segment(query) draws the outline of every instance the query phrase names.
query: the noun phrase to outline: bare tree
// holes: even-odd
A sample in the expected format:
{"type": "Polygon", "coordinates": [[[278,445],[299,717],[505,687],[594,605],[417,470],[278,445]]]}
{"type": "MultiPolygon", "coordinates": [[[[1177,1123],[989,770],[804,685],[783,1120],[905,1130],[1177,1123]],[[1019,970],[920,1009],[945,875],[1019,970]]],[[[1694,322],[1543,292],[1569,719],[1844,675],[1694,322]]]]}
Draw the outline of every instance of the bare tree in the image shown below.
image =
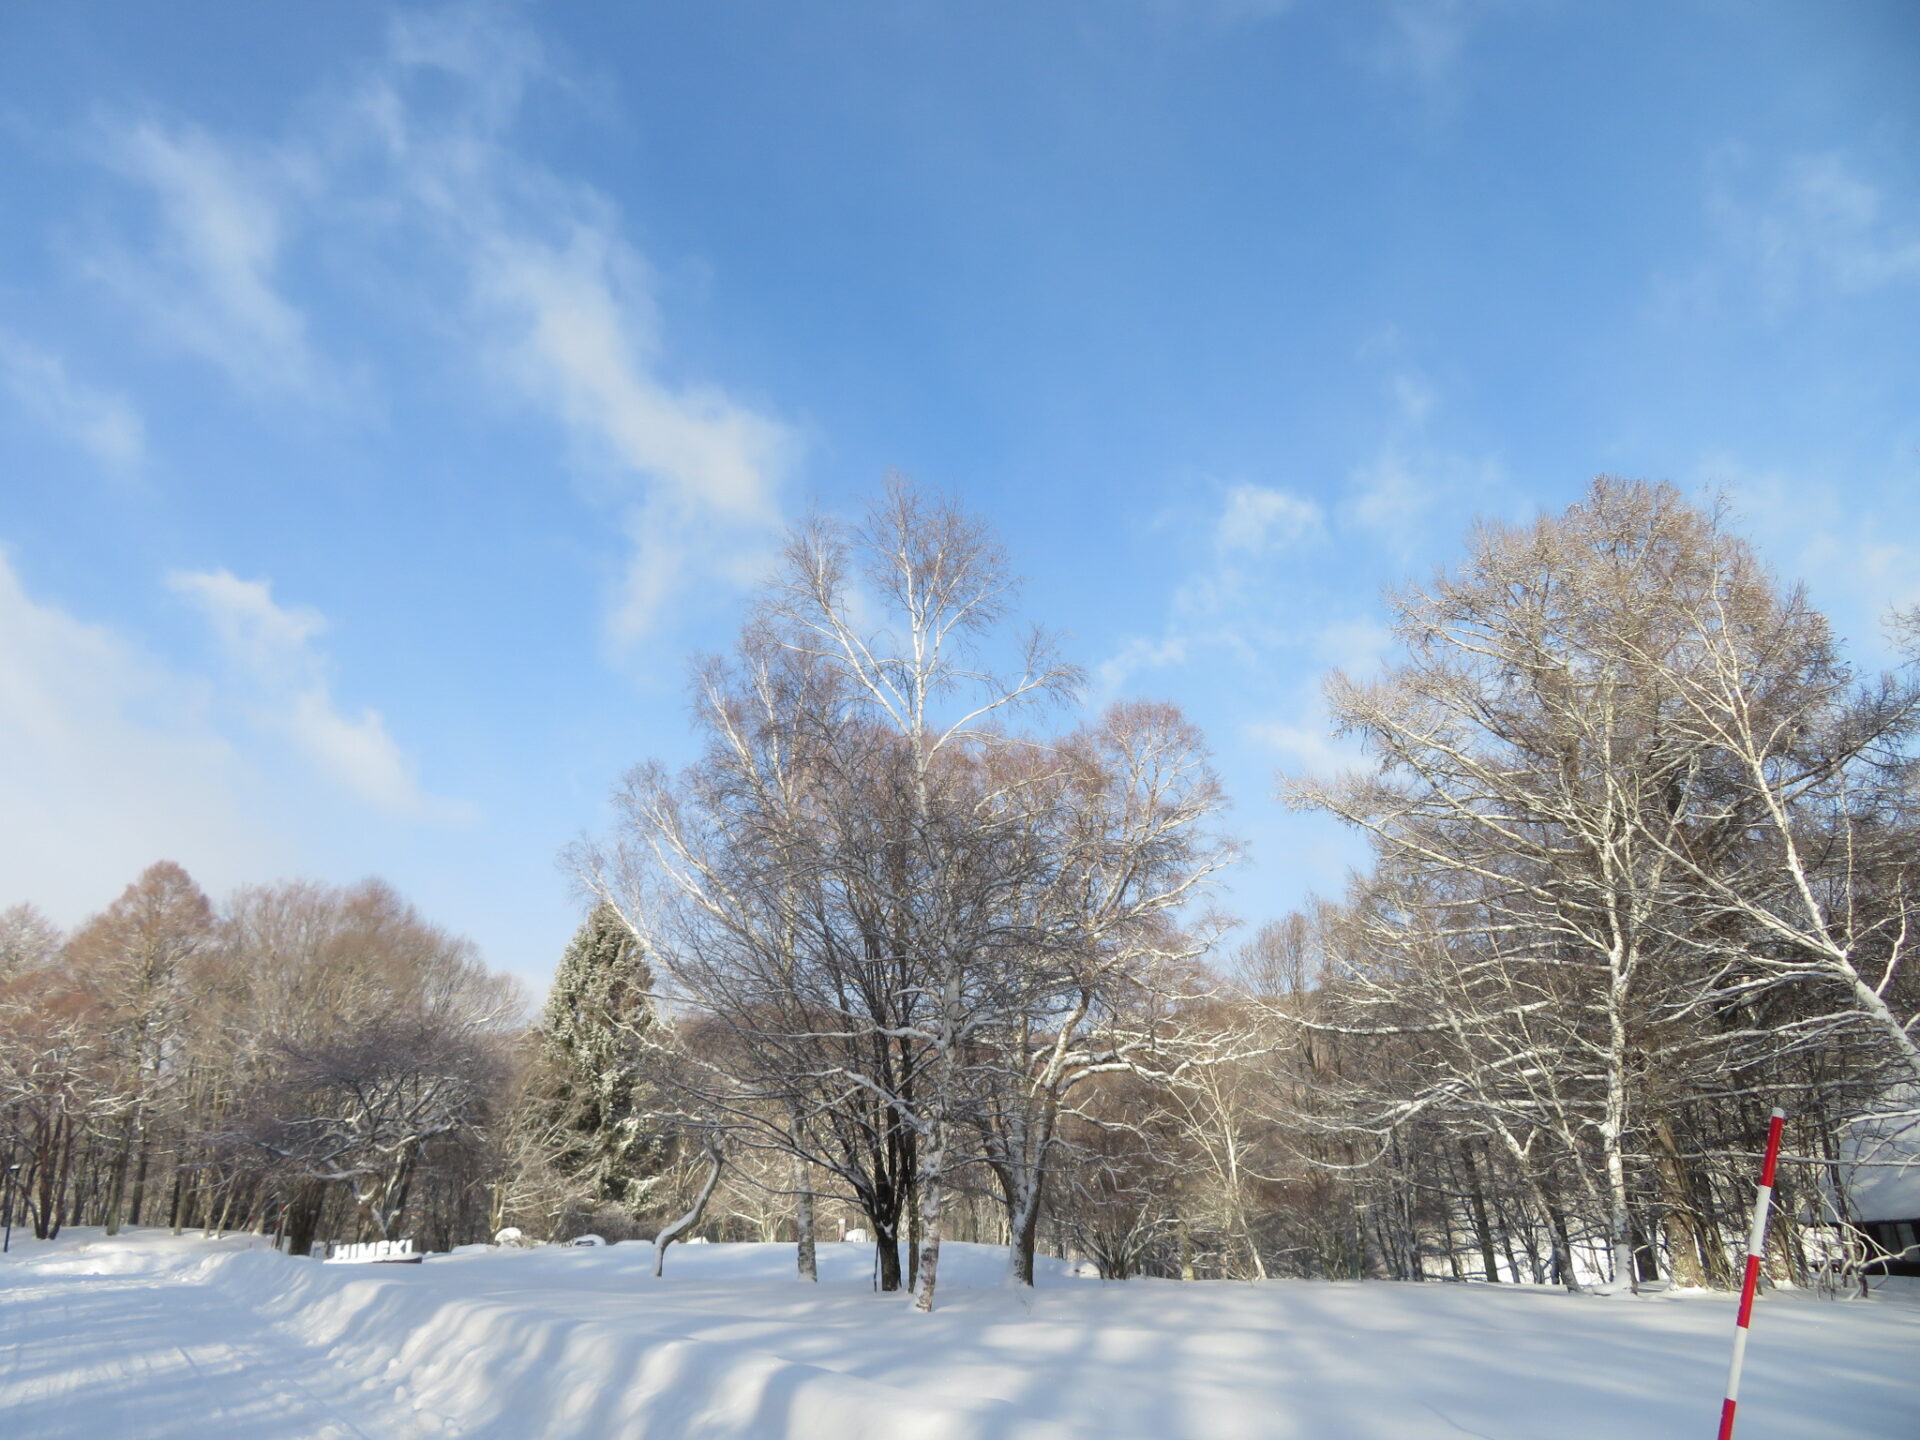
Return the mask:
{"type": "Polygon", "coordinates": [[[1797,589],[1780,594],[1739,544],[1716,535],[1713,562],[1726,578],[1693,613],[1688,662],[1668,677],[1678,699],[1675,727],[1691,748],[1725,772],[1722,784],[1693,798],[1694,820],[1686,833],[1660,829],[1652,836],[1717,911],[1716,923],[1684,937],[1726,966],[1717,994],[1738,1003],[1780,987],[1826,995],[1795,1028],[1823,1031],[1844,1015],[1888,1052],[1903,1083],[1920,1083],[1920,987],[1905,982],[1920,931],[1920,857],[1914,849],[1911,807],[1915,765],[1905,746],[1920,725],[1920,687],[1911,676],[1880,675],[1861,684],[1840,658],[1828,626],[1797,589]],[[1684,843],[1701,831],[1724,838],[1717,846],[1684,843]]]}
{"type": "MultiPolygon", "coordinates": [[[[1696,857],[1717,853],[1739,817],[1701,802],[1720,792],[1724,768],[1689,726],[1689,686],[1709,658],[1708,633],[1742,655],[1791,672],[1795,658],[1772,652],[1756,596],[1765,586],[1746,553],[1668,488],[1598,481],[1580,505],[1523,529],[1482,526],[1462,569],[1393,602],[1405,657],[1371,685],[1335,677],[1328,691],[1342,728],[1364,737],[1382,762],[1376,774],[1294,787],[1296,802],[1326,808],[1369,831],[1393,886],[1387,912],[1421,954],[1434,1043],[1447,1036],[1443,1081],[1428,1088],[1424,1104],[1473,1094],[1483,1117],[1512,1104],[1517,1089],[1536,1118],[1551,1114],[1564,1142],[1597,1141],[1616,1279],[1635,1278],[1629,1171],[1647,1053],[1678,1064],[1677,1030],[1698,1041],[1708,997],[1682,940],[1705,919],[1696,857]]],[[[1687,1063],[1710,1067],[1713,1056],[1696,1046],[1687,1063]]]]}
{"type": "Polygon", "coordinates": [[[506,1080],[505,1028],[518,1018],[518,999],[511,986],[478,966],[467,944],[425,922],[385,885],[370,882],[343,891],[302,883],[249,890],[237,897],[223,941],[238,957],[232,1043],[240,1071],[224,1137],[242,1155],[260,1156],[290,1185],[288,1233],[295,1253],[304,1253],[334,1188],[350,1195],[352,1224],[363,1234],[384,1238],[405,1212],[421,1164],[436,1144],[469,1140],[506,1080]]]}
{"type": "Polygon", "coordinates": [[[180,866],[162,861],[148,868],[108,909],[81,928],[67,945],[66,961],[101,1004],[117,1055],[118,1132],[108,1188],[105,1222],[107,1233],[116,1233],[123,1220],[123,1202],[134,1224],[141,1219],[150,1154],[148,1126],[162,1086],[171,1075],[164,1061],[185,1005],[184,969],[213,933],[213,912],[209,901],[180,866]],[[131,1197],[125,1195],[131,1177],[131,1197]]]}
{"type": "Polygon", "coordinates": [[[1124,1071],[1161,1074],[1206,1060],[1194,1031],[1177,1038],[1168,1020],[1180,1003],[1206,987],[1195,964],[1216,938],[1209,922],[1182,929],[1174,918],[1204,897],[1214,875],[1234,858],[1234,848],[1207,828],[1224,803],[1198,732],[1169,704],[1114,706],[1093,726],[1054,742],[1034,744],[1019,756],[1039,782],[998,792],[1022,797],[1015,828],[1034,851],[1005,897],[1019,942],[1000,947],[967,1067],[970,1111],[982,1129],[982,1152],[1007,1205],[1012,1279],[1029,1286],[1047,1170],[1059,1137],[1059,1120],[1075,1091],[1094,1076],[1124,1071]]]}
{"type": "Polygon", "coordinates": [[[603,892],[621,870],[625,909],[649,935],[684,1002],[727,1021],[740,1070],[715,1087],[737,1119],[850,1186],[874,1224],[884,1287],[898,1284],[897,1234],[910,1193],[916,1197],[918,1304],[931,1306],[949,1169],[961,1160],[965,1059],[984,1019],[982,974],[1022,922],[1001,900],[1031,851],[1022,805],[995,781],[994,757],[1026,744],[1003,727],[1011,712],[1070,691],[1077,678],[1037,632],[1012,650],[1010,678],[995,678],[987,655],[1014,588],[999,550],[983,528],[951,506],[893,481],[860,528],[816,519],[798,528],[732,665],[706,665],[697,682],[708,758],[680,782],[656,770],[638,772],[622,799],[628,827],[624,855],[587,866],[603,892]]]}
{"type": "Polygon", "coordinates": [[[1375,683],[1329,682],[1336,717],[1378,756],[1377,772],[1292,787],[1295,802],[1332,810],[1374,837],[1379,873],[1352,907],[1355,929],[1327,979],[1323,1028],[1368,1039],[1383,1082],[1363,1124],[1379,1135],[1438,1122],[1460,1162],[1478,1139],[1494,1144],[1553,1225],[1556,1265],[1566,1271],[1568,1183],[1604,1216],[1615,1279],[1632,1284],[1650,1264],[1645,1215],[1662,1215],[1676,1272],[1714,1282],[1725,1275],[1710,1171],[1765,1123],[1762,1094],[1816,1084],[1823,1113],[1888,1057],[1911,1071],[1913,1012],[1899,1007],[1913,895],[1905,752],[1920,695],[1904,680],[1858,684],[1801,594],[1781,589],[1716,514],[1688,505],[1669,487],[1598,480],[1578,506],[1525,527],[1482,526],[1462,567],[1394,600],[1403,656],[1375,683]]]}
{"type": "Polygon", "coordinates": [[[0,912],[0,985],[23,975],[44,971],[59,956],[64,940],[60,930],[32,904],[19,904],[0,912]]]}

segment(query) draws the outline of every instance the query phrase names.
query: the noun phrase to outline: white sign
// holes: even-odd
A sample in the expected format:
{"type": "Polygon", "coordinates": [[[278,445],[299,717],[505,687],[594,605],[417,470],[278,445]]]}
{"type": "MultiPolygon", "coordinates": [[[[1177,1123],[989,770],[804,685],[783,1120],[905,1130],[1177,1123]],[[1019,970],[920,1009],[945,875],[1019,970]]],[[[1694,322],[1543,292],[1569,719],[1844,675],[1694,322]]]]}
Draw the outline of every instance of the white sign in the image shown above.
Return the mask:
{"type": "Polygon", "coordinates": [[[424,1257],[413,1254],[413,1242],[411,1238],[399,1240],[386,1240],[358,1243],[328,1244],[326,1262],[333,1263],[417,1262],[424,1257]]]}

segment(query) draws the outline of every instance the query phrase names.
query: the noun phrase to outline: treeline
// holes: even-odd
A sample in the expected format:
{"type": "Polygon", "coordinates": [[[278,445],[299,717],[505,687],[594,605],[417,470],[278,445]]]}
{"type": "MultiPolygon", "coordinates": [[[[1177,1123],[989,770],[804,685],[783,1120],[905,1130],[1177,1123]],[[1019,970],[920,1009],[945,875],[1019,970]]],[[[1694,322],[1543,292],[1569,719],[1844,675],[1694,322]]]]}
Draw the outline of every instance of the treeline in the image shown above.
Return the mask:
{"type": "Polygon", "coordinates": [[[1082,675],[1016,615],[1017,587],[990,532],[945,500],[893,484],[858,526],[818,518],[796,528],[732,650],[693,667],[698,759],[680,772],[643,764],[619,788],[614,832],[569,856],[592,908],[531,1025],[504,986],[382,888],[250,890],[217,915],[176,869],[161,867],[67,940],[15,911],[0,956],[0,1137],[34,1223],[259,1224],[305,1240],[407,1233],[449,1245],[497,1231],[797,1240],[799,1274],[812,1277],[814,1241],[856,1226],[873,1241],[876,1285],[933,1305],[943,1236],[1007,1244],[1013,1278],[1030,1284],[1039,1252],[1088,1258],[1106,1275],[1732,1283],[1769,1110],[1790,1112],[1773,1272],[1802,1280],[1859,1236],[1826,1225],[1865,1132],[1920,1094],[1915,734],[1920,698],[1910,674],[1857,674],[1803,594],[1776,581],[1723,520],[1664,487],[1602,480],[1564,514],[1474,531],[1462,562],[1391,599],[1398,648],[1377,675],[1329,679],[1334,722],[1370,759],[1352,775],[1284,781],[1284,799],[1357,826],[1373,856],[1345,893],[1240,940],[1211,900],[1235,854],[1202,738],[1171,704],[1081,708],[1082,675]]]}
{"type": "Polygon", "coordinates": [[[496,1147],[490,1138],[510,1086],[520,1008],[511,985],[480,967],[466,943],[425,922],[390,889],[374,881],[347,890],[297,883],[242,890],[219,912],[177,864],[156,863],[102,913],[65,938],[28,906],[0,914],[0,1165],[6,1168],[8,1218],[49,1239],[67,1224],[269,1229],[300,1254],[315,1240],[385,1238],[402,1228],[442,1247],[486,1232],[496,1147]]]}
{"type": "Polygon", "coordinates": [[[1375,772],[1291,787],[1293,802],[1338,814],[1372,838],[1373,871],[1307,929],[1317,983],[1285,1003],[1326,1056],[1309,1114],[1315,1130],[1403,1148],[1405,1181],[1471,1229],[1491,1275],[1498,1228],[1482,1214],[1488,1172],[1500,1183],[1499,1210],[1526,1215],[1567,1278],[1575,1239],[1602,1238],[1610,1276],[1730,1285],[1770,1108],[1788,1110],[1794,1160],[1782,1170],[1778,1264],[1804,1279],[1811,1260],[1799,1222],[1847,1204],[1838,1162],[1863,1151],[1859,1119],[1920,1099],[1920,976],[1908,959],[1920,932],[1920,822],[1913,743],[1920,702],[1912,674],[1857,675],[1802,591],[1781,586],[1717,515],[1689,506],[1670,488],[1602,481],[1564,515],[1476,533],[1464,565],[1393,601],[1400,657],[1370,683],[1335,677],[1328,690],[1337,723],[1381,762],[1375,772]]]}
{"type": "Polygon", "coordinates": [[[1013,587],[990,535],[948,504],[895,486],[857,528],[817,520],[797,531],[733,652],[695,669],[701,760],[678,775],[642,766],[621,790],[619,834],[576,857],[589,886],[650,952],[673,1025],[655,1033],[661,1103],[730,1154],[759,1156],[758,1186],[852,1197],[876,1238],[881,1286],[909,1283],[931,1305],[941,1236],[957,1199],[968,1231],[1008,1241],[1021,1280],[1038,1245],[1094,1258],[1104,1273],[1376,1275],[1554,1281],[1729,1283],[1769,1110],[1789,1109],[1793,1142],[1776,1242],[1781,1273],[1807,1277],[1840,1231],[1810,1247],[1802,1226],[1824,1222],[1852,1127],[1918,1081],[1913,738],[1920,698],[1910,675],[1858,676],[1802,593],[1778,584],[1722,519],[1664,487],[1603,480],[1563,515],[1475,530],[1462,564],[1391,599],[1399,651],[1375,678],[1330,677],[1333,719],[1374,761],[1360,774],[1287,784],[1291,803],[1337,815],[1370,837],[1374,861],[1346,895],[1230,948],[1204,896],[1233,852],[1216,827],[1222,800],[1199,737],[1171,706],[1125,704],[1089,720],[1062,706],[1080,682],[1040,636],[1007,642],[1013,587]]]}

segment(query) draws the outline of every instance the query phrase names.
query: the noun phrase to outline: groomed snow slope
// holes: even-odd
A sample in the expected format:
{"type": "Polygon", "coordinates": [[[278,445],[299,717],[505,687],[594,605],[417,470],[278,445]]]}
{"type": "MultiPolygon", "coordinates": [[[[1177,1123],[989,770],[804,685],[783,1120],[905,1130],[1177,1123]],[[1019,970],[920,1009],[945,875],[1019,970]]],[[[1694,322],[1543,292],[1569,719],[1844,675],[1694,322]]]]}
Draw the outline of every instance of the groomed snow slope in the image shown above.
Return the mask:
{"type": "MultiPolygon", "coordinates": [[[[865,1247],[823,1246],[820,1285],[793,1280],[791,1247],[714,1245],[675,1249],[664,1281],[652,1280],[646,1248],[457,1253],[416,1266],[344,1267],[146,1233],[105,1240],[85,1231],[47,1247],[29,1242],[0,1265],[0,1432],[10,1440],[287,1440],[445,1436],[673,1440],[1370,1440],[1622,1440],[1712,1433],[1733,1315],[1725,1297],[1596,1298],[1509,1287],[1278,1282],[1261,1286],[1077,1280],[1053,1265],[1031,1295],[1004,1287],[1000,1252],[955,1245],[942,1256],[942,1309],[927,1318],[869,1290],[865,1247]]],[[[1741,1410],[1740,1440],[1909,1440],[1920,1431],[1920,1305],[1767,1296],[1756,1317],[1741,1410]]]]}

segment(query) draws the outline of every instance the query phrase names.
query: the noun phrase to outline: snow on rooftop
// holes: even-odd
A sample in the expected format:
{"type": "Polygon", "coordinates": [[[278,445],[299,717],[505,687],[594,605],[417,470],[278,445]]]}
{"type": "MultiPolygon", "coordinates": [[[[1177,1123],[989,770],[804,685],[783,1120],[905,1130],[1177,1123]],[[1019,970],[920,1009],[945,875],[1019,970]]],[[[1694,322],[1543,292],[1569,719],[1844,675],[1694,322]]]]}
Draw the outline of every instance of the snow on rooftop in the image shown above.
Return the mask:
{"type": "Polygon", "coordinates": [[[1880,1117],[1861,1120],[1852,1125],[1841,1141],[1842,1168],[1853,1218],[1861,1222],[1920,1220],[1920,1090],[1907,1086],[1885,1096],[1880,1117]]]}

